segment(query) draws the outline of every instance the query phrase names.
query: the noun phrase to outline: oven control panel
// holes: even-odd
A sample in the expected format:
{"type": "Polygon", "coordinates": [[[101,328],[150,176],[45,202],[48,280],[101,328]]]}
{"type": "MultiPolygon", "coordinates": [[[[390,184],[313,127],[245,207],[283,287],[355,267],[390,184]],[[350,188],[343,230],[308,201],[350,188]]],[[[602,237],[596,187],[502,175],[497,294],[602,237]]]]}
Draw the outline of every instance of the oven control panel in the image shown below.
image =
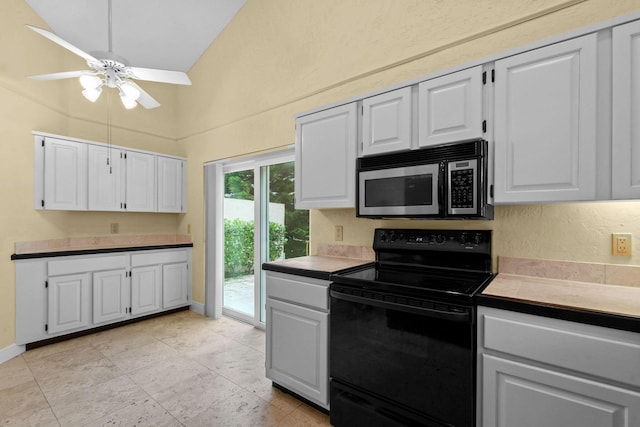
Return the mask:
{"type": "Polygon", "coordinates": [[[473,251],[485,252],[490,251],[491,241],[491,230],[424,230],[402,229],[375,229],[373,250],[387,250],[391,249],[406,250],[462,251],[464,252],[473,251]]]}

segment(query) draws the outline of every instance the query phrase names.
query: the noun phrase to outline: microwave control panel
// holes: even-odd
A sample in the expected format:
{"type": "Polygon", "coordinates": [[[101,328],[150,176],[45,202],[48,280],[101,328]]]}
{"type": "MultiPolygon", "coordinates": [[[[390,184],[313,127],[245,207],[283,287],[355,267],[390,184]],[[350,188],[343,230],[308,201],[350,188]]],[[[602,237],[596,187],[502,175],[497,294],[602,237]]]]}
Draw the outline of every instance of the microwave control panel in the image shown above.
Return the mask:
{"type": "Polygon", "coordinates": [[[452,213],[468,213],[476,209],[477,185],[477,159],[470,160],[449,162],[449,211],[452,213]]]}

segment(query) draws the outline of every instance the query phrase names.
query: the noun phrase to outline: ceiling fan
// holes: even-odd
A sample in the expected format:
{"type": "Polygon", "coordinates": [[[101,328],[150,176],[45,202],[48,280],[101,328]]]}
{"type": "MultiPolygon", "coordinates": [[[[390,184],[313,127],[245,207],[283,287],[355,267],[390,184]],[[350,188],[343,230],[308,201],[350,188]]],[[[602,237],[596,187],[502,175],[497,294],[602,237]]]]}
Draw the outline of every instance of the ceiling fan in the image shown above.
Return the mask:
{"type": "Polygon", "coordinates": [[[79,78],[81,84],[84,89],[82,93],[85,98],[92,102],[96,101],[102,92],[103,87],[117,88],[122,102],[125,108],[130,109],[139,104],[148,109],[159,107],[159,103],[131,79],[185,85],[192,85],[186,73],[178,71],[162,70],[128,66],[126,60],[112,53],[112,37],[111,33],[112,25],[111,0],[108,0],[108,17],[109,21],[108,34],[108,52],[97,52],[87,53],[56,35],[48,31],[38,27],[27,25],[29,28],[86,60],[91,70],[70,71],[29,76],[30,79],[39,80],[53,80],[73,78],[79,78]]]}

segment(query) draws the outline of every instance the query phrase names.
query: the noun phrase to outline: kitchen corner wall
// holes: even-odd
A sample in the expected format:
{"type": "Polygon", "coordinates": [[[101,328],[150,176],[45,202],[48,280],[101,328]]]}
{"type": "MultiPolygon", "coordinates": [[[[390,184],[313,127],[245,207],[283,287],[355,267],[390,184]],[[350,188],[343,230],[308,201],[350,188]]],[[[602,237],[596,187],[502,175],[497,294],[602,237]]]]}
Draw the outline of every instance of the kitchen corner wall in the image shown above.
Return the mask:
{"type": "MultiPolygon", "coordinates": [[[[38,211],[33,209],[33,130],[102,142],[107,142],[107,89],[94,105],[82,98],[81,88],[76,79],[66,81],[48,82],[28,80],[27,75],[81,69],[87,69],[84,61],[25,27],[25,24],[48,28],[24,0],[3,0],[0,4],[0,96],[0,144],[3,150],[0,171],[0,351],[15,343],[15,264],[10,259],[15,242],[77,237],[110,235],[110,223],[119,223],[120,235],[157,234],[177,234],[180,214],[38,211]]],[[[138,109],[127,111],[121,106],[116,92],[111,94],[112,144],[177,155],[185,155],[183,147],[175,143],[177,126],[177,89],[165,85],[144,83],[144,87],[164,105],[156,110],[138,109]]]]}
{"type": "MultiPolygon", "coordinates": [[[[458,1],[426,0],[334,0],[312,1],[282,0],[249,0],[230,24],[188,73],[195,85],[179,90],[179,140],[186,148],[189,161],[188,213],[180,219],[180,231],[191,223],[194,243],[193,274],[193,299],[204,302],[204,163],[281,148],[294,143],[294,115],[392,85],[638,10],[640,6],[637,0],[462,0],[458,1]]],[[[605,203],[568,204],[497,207],[495,220],[490,222],[380,221],[357,219],[353,209],[311,211],[311,249],[314,254],[319,243],[370,245],[374,227],[467,228],[488,228],[494,230],[494,254],[499,255],[640,264],[640,245],[633,258],[611,258],[610,253],[610,231],[633,232],[637,243],[640,235],[640,203],[605,203]],[[344,242],[333,242],[334,225],[344,225],[344,242]]]]}

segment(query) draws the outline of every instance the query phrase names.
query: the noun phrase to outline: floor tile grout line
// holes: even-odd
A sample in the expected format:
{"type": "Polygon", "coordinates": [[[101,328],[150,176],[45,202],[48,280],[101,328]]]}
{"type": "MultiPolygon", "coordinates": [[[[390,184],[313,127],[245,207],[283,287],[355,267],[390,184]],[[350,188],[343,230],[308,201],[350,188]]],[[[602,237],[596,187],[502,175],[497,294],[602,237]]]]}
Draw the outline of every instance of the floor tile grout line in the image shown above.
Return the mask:
{"type": "Polygon", "coordinates": [[[56,421],[59,427],[61,424],[58,416],[54,410],[46,395],[34,373],[28,361],[21,354],[20,356],[24,362],[27,368],[31,374],[33,380],[38,387],[39,390],[49,409],[55,418],[56,421]]]}

